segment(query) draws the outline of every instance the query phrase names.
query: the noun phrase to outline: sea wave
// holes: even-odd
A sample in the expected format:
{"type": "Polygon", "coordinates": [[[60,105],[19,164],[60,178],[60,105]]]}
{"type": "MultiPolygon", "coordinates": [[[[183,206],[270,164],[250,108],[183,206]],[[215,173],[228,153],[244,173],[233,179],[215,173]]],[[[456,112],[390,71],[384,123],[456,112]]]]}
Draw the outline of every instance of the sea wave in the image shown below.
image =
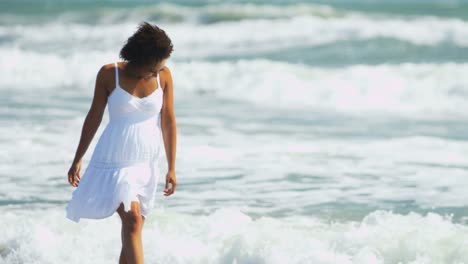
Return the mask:
{"type": "MultiPolygon", "coordinates": [[[[259,59],[214,62],[200,61],[166,63],[172,70],[176,92],[182,97],[184,93],[199,94],[237,101],[288,109],[309,109],[335,111],[359,115],[386,114],[404,115],[425,118],[452,118],[465,117],[468,110],[466,103],[468,95],[468,80],[465,74],[468,70],[468,64],[464,63],[420,64],[408,63],[389,65],[354,65],[346,67],[324,68],[259,59]]],[[[0,64],[0,70],[3,74],[0,83],[1,89],[72,89],[85,90],[91,96],[94,85],[96,72],[102,66],[95,61],[110,62],[111,53],[95,53],[94,60],[75,54],[65,57],[58,55],[33,53],[19,50],[0,49],[0,56],[11,64],[0,64]],[[47,60],[47,66],[42,64],[47,60]]]]}
{"type": "MultiPolygon", "coordinates": [[[[147,253],[144,258],[151,263],[239,263],[316,263],[320,264],[337,263],[349,264],[354,263],[366,264],[391,263],[464,263],[468,261],[468,230],[467,226],[452,222],[449,216],[444,216],[433,213],[422,215],[413,212],[406,215],[397,214],[387,211],[375,211],[369,214],[359,222],[326,222],[318,218],[310,217],[304,219],[292,217],[286,220],[263,217],[255,219],[235,208],[223,208],[204,216],[197,216],[171,212],[159,208],[146,221],[143,239],[147,253]],[[183,244],[184,251],[174,250],[183,244]]],[[[101,221],[83,219],[79,226],[65,219],[63,211],[56,209],[21,211],[16,210],[6,211],[1,219],[0,231],[2,231],[0,263],[26,262],[31,263],[45,262],[50,263],[81,263],[86,262],[113,263],[119,254],[120,232],[120,220],[117,215],[101,221]]]]}
{"type": "MultiPolygon", "coordinates": [[[[408,17],[383,17],[351,13],[344,16],[331,17],[315,16],[300,14],[272,19],[250,19],[207,24],[199,24],[186,21],[182,23],[175,23],[164,21],[157,23],[167,31],[172,38],[179,56],[197,58],[208,56],[228,54],[254,54],[258,52],[272,51],[290,47],[315,46],[347,41],[371,40],[380,38],[403,41],[423,47],[446,45],[458,47],[468,47],[468,22],[457,18],[440,18],[428,16],[408,17]]],[[[59,18],[46,23],[4,25],[0,26],[0,44],[4,47],[19,47],[25,49],[40,49],[45,52],[63,52],[69,49],[84,52],[95,49],[102,50],[114,47],[116,43],[122,44],[126,39],[136,28],[135,18],[121,18],[112,22],[112,17],[120,17],[111,13],[101,19],[110,19],[110,23],[97,23],[89,24],[63,21],[59,18]]]]}

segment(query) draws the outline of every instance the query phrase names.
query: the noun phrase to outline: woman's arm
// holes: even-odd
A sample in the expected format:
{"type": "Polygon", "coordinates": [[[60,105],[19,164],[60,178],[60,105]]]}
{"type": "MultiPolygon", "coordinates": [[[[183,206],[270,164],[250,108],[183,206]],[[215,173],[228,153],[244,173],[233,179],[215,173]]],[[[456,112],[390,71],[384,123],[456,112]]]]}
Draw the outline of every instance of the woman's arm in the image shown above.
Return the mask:
{"type": "Polygon", "coordinates": [[[103,65],[98,72],[95,85],[94,95],[91,106],[86,117],[82,128],[80,140],[71,166],[68,172],[68,178],[69,182],[72,186],[77,187],[80,180],[80,171],[82,159],[92,140],[102,120],[103,115],[107,102],[106,77],[105,78],[106,69],[103,65]]]}
{"type": "Polygon", "coordinates": [[[167,160],[168,166],[168,171],[166,177],[166,184],[165,188],[166,196],[171,195],[175,190],[176,185],[177,185],[175,173],[176,145],[177,138],[176,135],[177,132],[176,127],[176,123],[173,104],[173,83],[171,73],[167,65],[160,73],[164,80],[164,94],[163,105],[161,111],[161,125],[167,160]],[[173,184],[169,191],[169,183],[173,184]]]}

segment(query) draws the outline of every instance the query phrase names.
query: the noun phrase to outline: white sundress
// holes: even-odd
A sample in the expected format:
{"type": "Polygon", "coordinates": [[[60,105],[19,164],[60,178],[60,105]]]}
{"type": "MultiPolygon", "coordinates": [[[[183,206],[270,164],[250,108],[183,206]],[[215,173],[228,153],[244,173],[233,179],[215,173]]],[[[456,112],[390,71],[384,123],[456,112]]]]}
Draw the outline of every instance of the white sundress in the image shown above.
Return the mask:
{"type": "Polygon", "coordinates": [[[131,201],[139,201],[141,215],[146,216],[153,207],[160,172],[157,164],[161,147],[161,117],[160,113],[163,102],[163,91],[161,87],[158,73],[157,78],[158,88],[148,96],[142,98],[132,95],[122,88],[119,83],[119,70],[115,62],[115,72],[116,86],[109,96],[107,102],[109,117],[109,121],[100,137],[94,150],[90,161],[66,208],[66,218],[78,223],[80,218],[101,219],[111,216],[115,213],[122,201],[126,212],[130,211],[131,201]]]}

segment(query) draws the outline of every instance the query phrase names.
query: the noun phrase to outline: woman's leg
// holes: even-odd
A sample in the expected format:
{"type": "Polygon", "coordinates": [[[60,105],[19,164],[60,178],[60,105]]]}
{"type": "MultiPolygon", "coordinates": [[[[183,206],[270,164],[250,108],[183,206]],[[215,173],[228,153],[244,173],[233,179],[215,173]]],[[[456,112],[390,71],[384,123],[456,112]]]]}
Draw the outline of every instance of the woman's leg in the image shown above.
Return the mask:
{"type": "MultiPolygon", "coordinates": [[[[122,246],[120,255],[119,260],[119,264],[127,264],[126,255],[125,256],[124,245],[124,228],[122,224],[121,231],[121,240],[122,246]]],[[[142,217],[143,221],[143,225],[144,223],[145,217],[142,217]]]]}
{"type": "Polygon", "coordinates": [[[127,264],[126,258],[124,250],[124,239],[123,226],[122,224],[121,231],[121,240],[122,246],[120,255],[119,260],[119,264],[127,264]]]}
{"type": "Polygon", "coordinates": [[[130,264],[143,264],[143,254],[141,234],[144,222],[144,218],[145,217],[141,216],[139,203],[136,201],[131,201],[131,210],[125,213],[123,203],[121,203],[117,211],[122,221],[121,239],[122,241],[122,249],[119,261],[119,264],[125,263],[130,264]]]}

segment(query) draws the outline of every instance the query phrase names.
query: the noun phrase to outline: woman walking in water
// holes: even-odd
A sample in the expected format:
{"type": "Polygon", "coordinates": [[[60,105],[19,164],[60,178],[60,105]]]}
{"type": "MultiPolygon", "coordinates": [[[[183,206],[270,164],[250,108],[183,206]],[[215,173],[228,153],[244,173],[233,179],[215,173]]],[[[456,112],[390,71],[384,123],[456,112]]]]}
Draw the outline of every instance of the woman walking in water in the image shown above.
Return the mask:
{"type": "Polygon", "coordinates": [[[69,182],[75,189],[66,209],[68,219],[79,223],[79,218],[102,219],[118,213],[122,222],[121,235],[122,246],[119,263],[143,263],[143,255],[141,234],[145,218],[153,207],[157,184],[160,173],[157,163],[161,148],[161,135],[163,140],[168,164],[164,194],[168,196],[173,194],[177,185],[175,170],[176,146],[176,124],[173,106],[173,84],[170,70],[165,64],[174,48],[170,39],[162,29],[143,21],[135,33],[129,37],[119,54],[124,61],[103,65],[97,74],[94,96],[90,109],[85,119],[79,144],[68,175],[69,182]],[[80,177],[82,159],[101,122],[106,105],[108,106],[109,121],[97,143],[85,173],[80,177]]]}

